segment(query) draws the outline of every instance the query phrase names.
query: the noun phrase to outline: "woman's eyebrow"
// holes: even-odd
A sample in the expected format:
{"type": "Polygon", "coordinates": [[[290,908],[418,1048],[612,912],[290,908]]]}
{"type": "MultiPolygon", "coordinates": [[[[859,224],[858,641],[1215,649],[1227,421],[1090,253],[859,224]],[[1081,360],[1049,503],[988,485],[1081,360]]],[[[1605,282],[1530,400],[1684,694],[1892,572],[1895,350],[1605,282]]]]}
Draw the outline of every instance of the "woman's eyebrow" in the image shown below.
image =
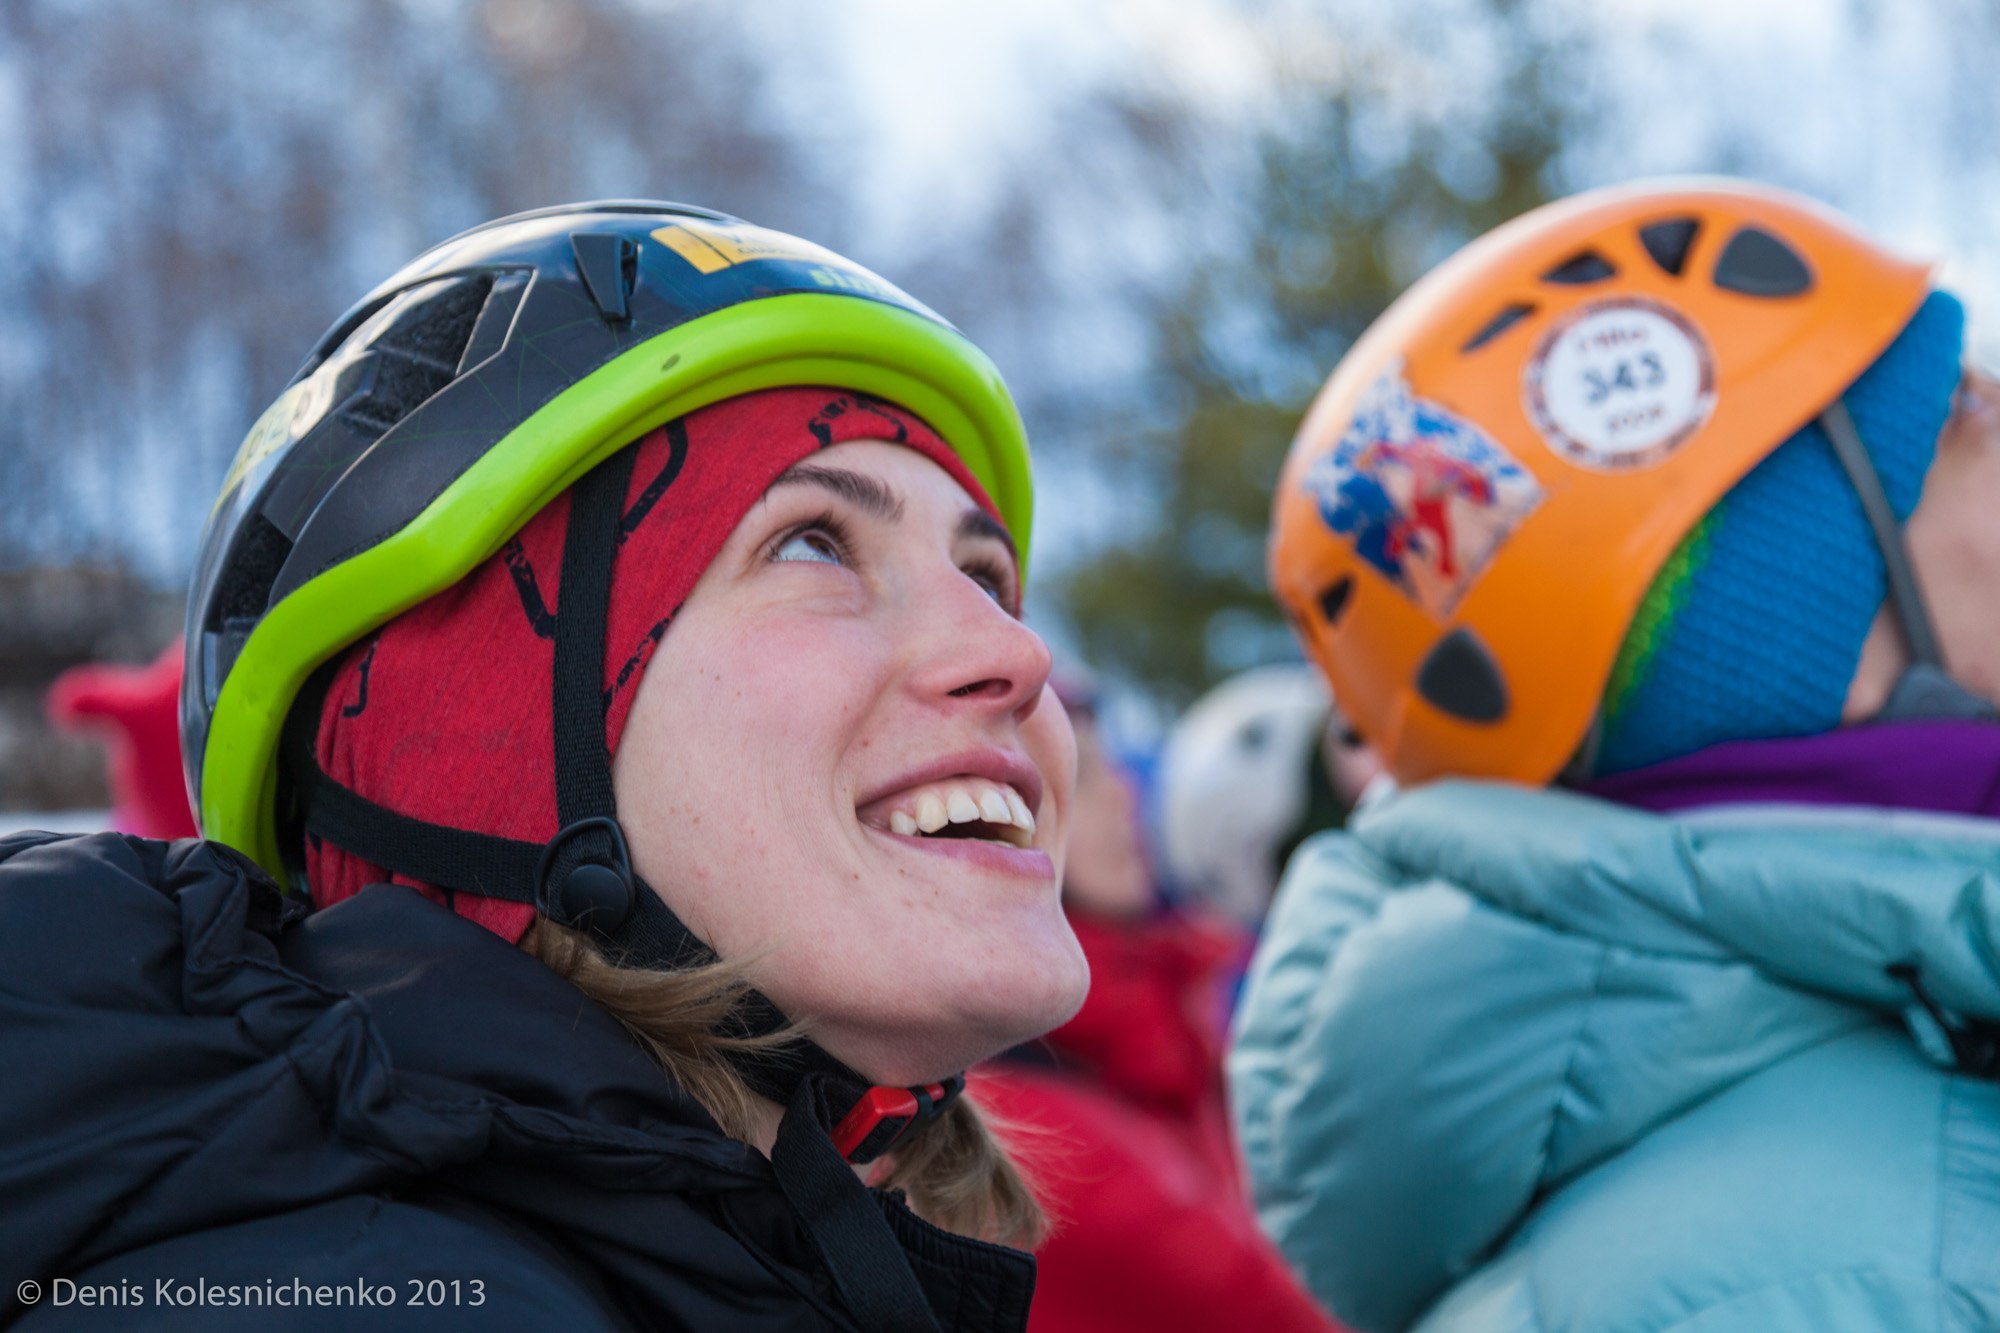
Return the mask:
{"type": "Polygon", "coordinates": [[[957,526],[956,535],[958,539],[979,538],[989,538],[1000,542],[1018,566],[1018,552],[1015,543],[1006,527],[983,509],[972,508],[965,511],[957,526]]]}
{"type": "Polygon", "coordinates": [[[809,463],[799,463],[790,468],[772,483],[771,490],[790,485],[809,485],[825,490],[852,504],[874,517],[888,523],[899,522],[904,514],[903,501],[889,487],[876,479],[856,472],[809,463]]]}

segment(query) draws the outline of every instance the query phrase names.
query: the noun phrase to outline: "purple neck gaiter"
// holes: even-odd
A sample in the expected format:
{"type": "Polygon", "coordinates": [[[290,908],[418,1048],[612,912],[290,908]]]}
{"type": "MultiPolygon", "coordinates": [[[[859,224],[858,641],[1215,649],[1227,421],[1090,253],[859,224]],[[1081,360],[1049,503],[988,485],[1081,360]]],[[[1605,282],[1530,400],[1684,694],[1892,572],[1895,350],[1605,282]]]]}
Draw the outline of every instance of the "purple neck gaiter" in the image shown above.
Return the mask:
{"type": "Polygon", "coordinates": [[[1607,800],[1660,813],[1724,804],[1765,803],[1872,806],[2000,818],[2000,724],[1972,721],[1925,721],[1859,725],[1804,738],[1727,742],[1668,761],[1593,781],[1584,790],[1607,800]]]}

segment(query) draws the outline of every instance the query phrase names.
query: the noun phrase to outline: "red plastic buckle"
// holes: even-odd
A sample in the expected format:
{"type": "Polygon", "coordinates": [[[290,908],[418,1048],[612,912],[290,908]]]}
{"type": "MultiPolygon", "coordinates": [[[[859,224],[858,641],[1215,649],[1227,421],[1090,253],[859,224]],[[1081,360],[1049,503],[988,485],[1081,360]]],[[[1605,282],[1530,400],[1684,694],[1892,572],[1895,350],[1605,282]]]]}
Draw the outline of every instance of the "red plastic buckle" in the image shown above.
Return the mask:
{"type": "Polygon", "coordinates": [[[931,1084],[918,1089],[878,1086],[870,1088],[856,1104],[831,1130],[832,1141],[844,1159],[856,1164],[866,1164],[890,1149],[923,1112],[916,1092],[923,1091],[930,1106],[935,1107],[945,1099],[946,1090],[944,1084],[931,1084]]]}

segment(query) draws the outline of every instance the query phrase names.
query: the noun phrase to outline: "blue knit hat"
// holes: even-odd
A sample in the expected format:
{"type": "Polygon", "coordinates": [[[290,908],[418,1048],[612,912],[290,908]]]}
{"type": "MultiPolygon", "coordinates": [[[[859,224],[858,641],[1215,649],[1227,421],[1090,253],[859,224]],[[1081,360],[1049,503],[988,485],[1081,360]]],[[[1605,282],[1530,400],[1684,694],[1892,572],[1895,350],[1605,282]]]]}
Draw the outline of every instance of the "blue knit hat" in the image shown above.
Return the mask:
{"type": "MultiPolygon", "coordinates": [[[[1627,633],[1604,695],[1596,773],[1603,775],[1657,763],[1724,741],[1810,735],[1837,727],[1864,640],[1887,593],[1884,564],[1857,497],[1817,420],[1800,429],[1732,488],[1689,533],[1656,576],[1627,633]]],[[[1900,521],[1915,509],[1961,374],[1964,310],[1955,297],[1933,291],[1897,339],[1842,395],[1900,521]]]]}

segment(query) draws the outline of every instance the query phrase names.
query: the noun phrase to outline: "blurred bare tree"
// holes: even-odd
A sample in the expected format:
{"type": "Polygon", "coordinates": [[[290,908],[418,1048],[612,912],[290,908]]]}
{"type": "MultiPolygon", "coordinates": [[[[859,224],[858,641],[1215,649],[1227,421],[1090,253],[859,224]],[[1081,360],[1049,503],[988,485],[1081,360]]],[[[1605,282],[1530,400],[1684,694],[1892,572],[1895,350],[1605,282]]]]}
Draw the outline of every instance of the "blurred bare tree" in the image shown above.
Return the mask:
{"type": "Polygon", "coordinates": [[[777,124],[735,16],[716,7],[640,8],[623,0],[220,0],[9,0],[0,10],[0,233],[11,261],[0,274],[0,564],[119,559],[164,582],[183,578],[200,522],[241,433],[345,305],[426,245],[496,214],[575,198],[675,195],[822,236],[842,225],[814,178],[814,163],[777,124]]]}
{"type": "Polygon", "coordinates": [[[1157,310],[1152,368],[1142,408],[1104,426],[1106,453],[1143,505],[1132,530],[1060,576],[1059,593],[1088,658],[1180,704],[1233,670],[1297,653],[1265,589],[1264,548],[1271,492],[1293,430],[1317,386],[1349,344],[1404,286],[1472,236],[1560,192],[1562,150],[1590,113],[1582,45],[1558,34],[1545,6],[1526,0],[1415,0],[1334,32],[1325,24],[1272,19],[1270,65],[1280,79],[1286,110],[1260,138],[1254,183],[1226,225],[1231,243],[1196,264],[1157,310]]]}
{"type": "Polygon", "coordinates": [[[50,732],[40,700],[59,669],[82,659],[147,660],[172,638],[194,541],[241,434],[343,308],[425,246],[497,214],[590,196],[675,196],[828,237],[843,227],[839,195],[819,189],[818,163],[777,120],[738,16],[727,10],[602,0],[9,0],[0,5],[0,243],[12,260],[0,272],[0,602],[0,809],[103,806],[103,759],[90,744],[50,732]]]}

